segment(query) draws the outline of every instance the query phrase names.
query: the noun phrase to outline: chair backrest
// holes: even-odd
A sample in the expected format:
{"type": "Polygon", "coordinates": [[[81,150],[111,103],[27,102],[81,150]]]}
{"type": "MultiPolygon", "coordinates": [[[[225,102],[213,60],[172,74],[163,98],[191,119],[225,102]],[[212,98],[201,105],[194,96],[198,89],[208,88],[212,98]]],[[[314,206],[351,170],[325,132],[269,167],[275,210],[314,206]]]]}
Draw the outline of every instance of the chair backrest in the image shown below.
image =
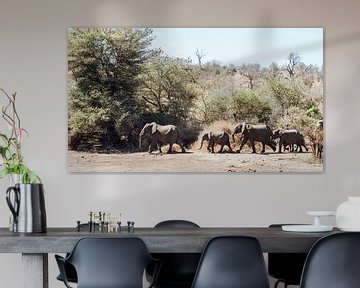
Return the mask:
{"type": "MultiPolygon", "coordinates": [[[[200,253],[163,253],[159,254],[156,254],[156,258],[162,259],[162,267],[159,274],[157,282],[157,287],[169,287],[173,286],[178,287],[188,287],[192,284],[195,273],[201,256],[200,253]]],[[[168,220],[157,223],[154,228],[168,228],[172,229],[181,228],[200,228],[200,226],[193,222],[186,220],[168,220]]],[[[149,271],[150,275],[152,273],[149,271]]]]}
{"type": "Polygon", "coordinates": [[[77,243],[67,260],[70,263],[75,267],[78,279],[78,288],[86,287],[117,288],[143,288],[143,274],[145,269],[153,260],[149,253],[145,244],[140,238],[82,238],[77,243]]]}
{"type": "Polygon", "coordinates": [[[200,226],[193,222],[186,220],[167,220],[158,223],[153,227],[158,228],[200,228],[200,226]]]}
{"type": "Polygon", "coordinates": [[[314,245],[310,251],[306,261],[301,281],[301,288],[356,288],[360,287],[360,232],[350,232],[348,233],[343,233],[333,234],[322,238],[317,242],[314,245]]]}
{"type": "Polygon", "coordinates": [[[244,236],[221,236],[210,239],[202,255],[195,277],[192,288],[268,288],[269,284],[265,264],[260,245],[256,238],[244,236]]]}

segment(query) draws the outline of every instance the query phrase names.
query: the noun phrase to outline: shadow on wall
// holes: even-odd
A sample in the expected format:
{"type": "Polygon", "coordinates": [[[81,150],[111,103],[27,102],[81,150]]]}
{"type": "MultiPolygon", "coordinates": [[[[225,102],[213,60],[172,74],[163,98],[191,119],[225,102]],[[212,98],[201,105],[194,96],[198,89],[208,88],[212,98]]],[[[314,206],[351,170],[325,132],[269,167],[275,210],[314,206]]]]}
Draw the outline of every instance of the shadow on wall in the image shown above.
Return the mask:
{"type": "Polygon", "coordinates": [[[172,27],[171,23],[178,13],[177,13],[179,2],[175,1],[171,2],[166,2],[166,5],[162,5],[160,12],[158,5],[154,5],[152,1],[103,1],[97,6],[95,19],[97,23],[101,23],[101,27],[107,26],[110,27],[136,27],[141,28],[150,27],[148,28],[157,27],[172,27]]]}
{"type": "Polygon", "coordinates": [[[359,41],[360,39],[360,32],[355,32],[353,33],[347,34],[327,40],[326,41],[325,43],[327,48],[329,47],[341,45],[347,44],[353,42],[359,41]]]}

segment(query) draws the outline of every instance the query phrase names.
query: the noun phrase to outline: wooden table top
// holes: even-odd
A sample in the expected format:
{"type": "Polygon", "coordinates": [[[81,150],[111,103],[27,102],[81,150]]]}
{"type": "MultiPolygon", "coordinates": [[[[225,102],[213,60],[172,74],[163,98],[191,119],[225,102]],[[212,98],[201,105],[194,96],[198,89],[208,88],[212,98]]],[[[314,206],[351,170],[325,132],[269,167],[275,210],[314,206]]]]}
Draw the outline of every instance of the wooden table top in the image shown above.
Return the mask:
{"type": "Polygon", "coordinates": [[[135,227],[134,232],[128,232],[126,227],[120,232],[113,232],[109,233],[84,231],[78,232],[76,228],[48,228],[48,233],[30,233],[24,234],[9,232],[7,228],[0,228],[0,253],[61,253],[70,252],[78,240],[83,237],[139,237],[145,242],[150,252],[155,253],[201,253],[209,239],[216,236],[227,235],[234,235],[251,236],[258,239],[262,248],[263,252],[308,252],[314,243],[323,236],[340,232],[336,229],[329,233],[305,233],[283,232],[280,227],[270,228],[244,228],[240,227],[218,228],[138,228],[135,227]]]}

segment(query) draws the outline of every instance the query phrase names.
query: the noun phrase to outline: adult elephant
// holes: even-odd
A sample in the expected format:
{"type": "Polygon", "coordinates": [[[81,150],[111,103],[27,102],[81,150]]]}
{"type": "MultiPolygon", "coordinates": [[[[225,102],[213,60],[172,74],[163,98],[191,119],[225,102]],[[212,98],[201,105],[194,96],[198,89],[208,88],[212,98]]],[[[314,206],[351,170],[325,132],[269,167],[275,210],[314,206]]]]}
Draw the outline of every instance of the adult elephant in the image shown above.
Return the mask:
{"type": "Polygon", "coordinates": [[[232,148],[231,150],[229,135],[224,131],[211,131],[203,134],[201,144],[199,151],[202,147],[204,141],[208,141],[208,145],[207,148],[209,152],[214,153],[214,148],[215,144],[221,145],[221,147],[218,153],[222,153],[225,145],[229,147],[229,148],[232,153],[232,148]]]}
{"type": "Polygon", "coordinates": [[[162,153],[161,148],[162,144],[163,145],[169,144],[169,149],[166,153],[172,153],[172,147],[174,143],[178,144],[181,148],[183,154],[185,151],[180,139],[180,135],[179,130],[176,126],[172,125],[160,125],[154,122],[150,123],[147,123],[140,132],[139,137],[139,143],[140,149],[142,146],[142,137],[145,136],[150,139],[150,143],[148,151],[150,154],[152,151],[152,146],[157,145],[159,152],[162,153]]]}
{"type": "Polygon", "coordinates": [[[300,149],[300,152],[303,152],[302,148],[303,146],[307,152],[309,150],[308,149],[305,144],[304,136],[300,132],[295,129],[288,130],[282,129],[278,129],[274,131],[273,135],[273,139],[277,139],[278,138],[280,139],[279,144],[279,148],[278,152],[282,154],[282,146],[284,146],[284,150],[287,145],[290,145],[290,151],[294,152],[294,145],[297,145],[296,151],[300,149]]]}
{"type": "Polygon", "coordinates": [[[271,128],[264,124],[260,124],[256,125],[244,123],[241,123],[236,126],[232,135],[232,139],[235,140],[234,136],[238,133],[243,133],[243,138],[241,142],[239,150],[236,152],[240,152],[244,145],[249,141],[251,145],[252,149],[252,153],[256,153],[255,142],[262,142],[262,149],[261,153],[265,153],[265,145],[269,146],[274,152],[276,149],[276,143],[272,139],[273,134],[271,128]]]}

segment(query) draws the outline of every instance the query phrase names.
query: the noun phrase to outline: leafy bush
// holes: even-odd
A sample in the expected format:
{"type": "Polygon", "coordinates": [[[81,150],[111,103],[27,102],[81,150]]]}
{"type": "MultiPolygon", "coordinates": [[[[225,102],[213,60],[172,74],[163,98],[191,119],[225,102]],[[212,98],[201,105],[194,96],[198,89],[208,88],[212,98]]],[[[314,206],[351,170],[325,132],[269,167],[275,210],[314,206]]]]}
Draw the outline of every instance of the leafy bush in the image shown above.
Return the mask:
{"type": "Polygon", "coordinates": [[[128,133],[132,126],[131,115],[135,115],[137,111],[136,93],[139,85],[138,77],[142,70],[143,64],[149,59],[155,56],[159,52],[152,50],[149,46],[152,40],[152,31],[148,29],[137,29],[133,28],[111,29],[78,28],[69,30],[68,63],[69,89],[69,148],[74,149],[83,149],[79,145],[87,149],[93,145],[102,145],[107,148],[117,147],[123,134],[128,133]],[[95,134],[97,139],[92,139],[95,134]]]}
{"type": "Polygon", "coordinates": [[[204,122],[209,124],[215,121],[226,120],[233,118],[230,116],[233,110],[231,97],[228,97],[230,96],[226,94],[222,94],[218,93],[220,94],[214,94],[210,97],[209,97],[206,116],[206,119],[204,119],[204,122]]]}
{"type": "Polygon", "coordinates": [[[269,102],[261,99],[258,92],[254,90],[245,90],[241,91],[234,95],[233,100],[235,112],[235,120],[245,121],[249,123],[265,123],[269,122],[272,111],[271,107],[269,102]]]}
{"type": "Polygon", "coordinates": [[[308,89],[299,78],[295,78],[291,80],[285,78],[281,76],[274,77],[267,77],[267,85],[270,92],[276,101],[278,105],[280,105],[282,113],[285,113],[286,110],[291,107],[294,106],[304,109],[309,107],[309,102],[310,100],[308,96],[310,93],[308,89]]]}

